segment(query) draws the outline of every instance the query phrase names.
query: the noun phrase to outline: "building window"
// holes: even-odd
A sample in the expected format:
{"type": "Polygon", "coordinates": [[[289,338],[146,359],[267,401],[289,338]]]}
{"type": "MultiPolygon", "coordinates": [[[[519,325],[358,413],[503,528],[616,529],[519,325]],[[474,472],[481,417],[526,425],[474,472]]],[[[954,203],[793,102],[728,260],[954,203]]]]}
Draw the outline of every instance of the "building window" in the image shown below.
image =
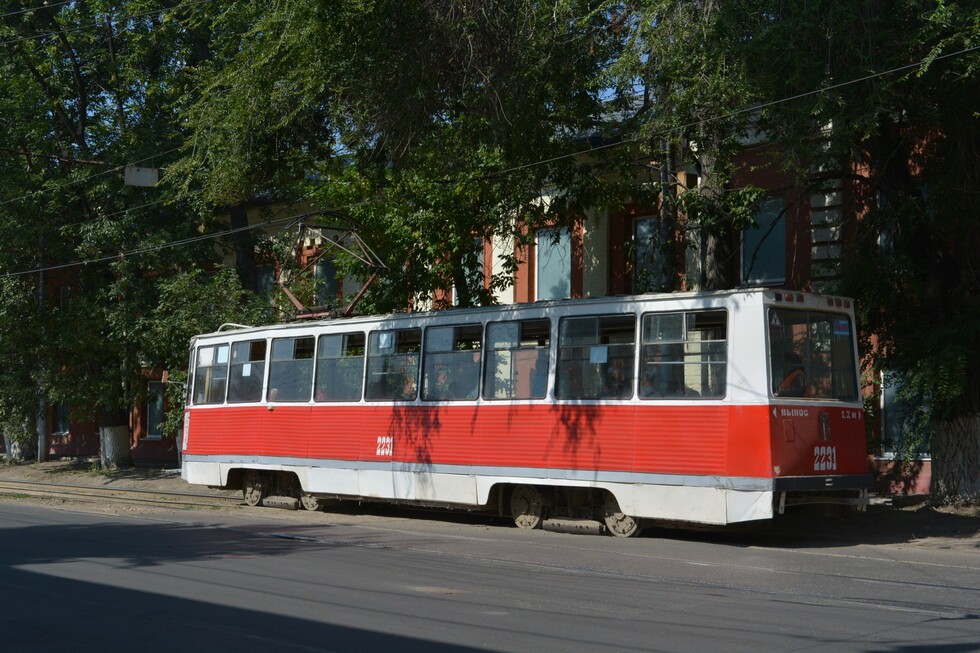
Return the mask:
{"type": "Polygon", "coordinates": [[[315,284],[315,290],[314,303],[318,306],[333,306],[337,304],[338,297],[340,288],[337,277],[337,271],[333,260],[325,258],[320,258],[317,262],[314,270],[315,284]]]}
{"type": "Polygon", "coordinates": [[[931,400],[928,396],[914,395],[905,385],[903,375],[896,372],[884,371],[882,376],[881,412],[882,418],[882,454],[887,458],[906,459],[910,457],[921,460],[930,458],[930,448],[929,417],[931,400]]]}
{"type": "Polygon", "coordinates": [[[274,294],[276,283],[274,266],[269,266],[261,266],[256,269],[256,287],[258,296],[267,301],[270,305],[274,305],[275,301],[274,294]]]}
{"type": "MultiPolygon", "coordinates": [[[[468,256],[463,260],[464,274],[471,289],[475,286],[482,286],[484,278],[483,273],[483,255],[484,249],[482,237],[474,237],[473,242],[473,248],[468,256]]],[[[459,300],[458,292],[454,285],[453,292],[453,305],[459,305],[459,300]]],[[[471,300],[476,300],[477,298],[471,294],[471,300]]]]}
{"type": "Polygon", "coordinates": [[[741,270],[743,283],[753,285],[782,284],[786,278],[786,238],[785,205],[781,199],[770,199],[762,203],[755,215],[755,225],[742,232],[741,270]]]}
{"type": "Polygon", "coordinates": [[[52,426],[52,434],[69,434],[69,410],[67,404],[56,404],[54,408],[54,422],[52,426]]]}
{"type": "Polygon", "coordinates": [[[537,232],[536,257],[537,278],[536,299],[560,299],[570,297],[571,287],[571,235],[568,228],[559,229],[544,229],[537,232]]]}
{"type": "Polygon", "coordinates": [[[666,279],[664,273],[664,261],[663,248],[658,236],[659,217],[653,216],[635,218],[633,225],[633,277],[632,284],[634,293],[644,293],[658,291],[666,285],[666,279]]]}
{"type": "Polygon", "coordinates": [[[161,382],[151,381],[148,384],[147,401],[147,408],[146,435],[147,439],[160,439],[163,435],[164,407],[165,385],[161,382]]]}

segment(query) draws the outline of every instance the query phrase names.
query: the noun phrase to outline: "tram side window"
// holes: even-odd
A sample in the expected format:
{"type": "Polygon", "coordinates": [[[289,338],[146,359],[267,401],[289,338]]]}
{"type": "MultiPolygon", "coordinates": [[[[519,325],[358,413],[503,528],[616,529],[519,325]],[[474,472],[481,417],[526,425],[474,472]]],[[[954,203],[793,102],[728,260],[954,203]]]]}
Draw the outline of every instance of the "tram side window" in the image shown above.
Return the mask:
{"type": "Polygon", "coordinates": [[[430,401],[455,400],[473,400],[479,396],[480,369],[482,360],[482,325],[463,325],[461,326],[431,327],[425,330],[425,353],[423,371],[423,399],[430,401]]]}
{"type": "Polygon", "coordinates": [[[854,335],[850,319],[847,315],[771,308],[769,312],[770,352],[770,364],[772,372],[772,391],[775,396],[842,400],[853,401],[858,398],[857,373],[853,347],[854,335]]]}
{"type": "Polygon", "coordinates": [[[312,389],[314,341],[314,336],[273,339],[269,386],[267,397],[268,401],[284,402],[309,401],[312,389]]]}
{"type": "Polygon", "coordinates": [[[720,398],[726,396],[727,354],[727,313],[720,311],[709,311],[649,314],[643,315],[639,396],[644,399],[697,398],[720,398]]]}
{"type": "Polygon", "coordinates": [[[230,380],[228,394],[228,402],[256,402],[261,400],[265,368],[266,342],[264,339],[245,342],[232,343],[231,351],[230,380]]]}
{"type": "Polygon", "coordinates": [[[419,364],[419,358],[421,347],[421,328],[375,331],[369,334],[368,369],[368,378],[365,396],[369,401],[413,401],[417,395],[419,364]]]}
{"type": "Polygon", "coordinates": [[[556,376],[556,397],[562,399],[631,398],[633,394],[633,375],[635,351],[635,315],[607,315],[603,316],[565,319],[560,322],[556,376]]]}
{"type": "Polygon", "coordinates": [[[319,401],[357,401],[361,398],[363,381],[365,346],[365,335],[360,333],[320,335],[317,356],[314,400],[319,401]]]}
{"type": "Polygon", "coordinates": [[[197,356],[197,365],[194,378],[194,404],[214,404],[224,403],[228,372],[229,344],[224,344],[200,347],[197,356]]]}
{"type": "Polygon", "coordinates": [[[529,320],[488,323],[487,329],[487,344],[484,391],[484,399],[507,399],[512,400],[545,398],[547,389],[550,342],[550,319],[533,319],[529,320]]]}

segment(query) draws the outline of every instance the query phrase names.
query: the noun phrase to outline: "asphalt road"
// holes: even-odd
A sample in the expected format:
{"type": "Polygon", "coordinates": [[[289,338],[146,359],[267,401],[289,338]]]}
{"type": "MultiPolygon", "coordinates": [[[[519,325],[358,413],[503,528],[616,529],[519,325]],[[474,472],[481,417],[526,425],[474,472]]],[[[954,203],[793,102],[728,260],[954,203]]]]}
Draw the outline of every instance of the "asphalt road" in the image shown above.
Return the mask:
{"type": "Polygon", "coordinates": [[[4,652],[127,651],[298,651],[781,651],[956,652],[980,650],[980,558],[975,550],[943,551],[805,542],[758,536],[723,538],[689,533],[631,540],[520,530],[475,522],[385,517],[352,523],[326,515],[299,518],[277,511],[107,515],[58,510],[8,500],[0,503],[0,650],[4,652]]]}

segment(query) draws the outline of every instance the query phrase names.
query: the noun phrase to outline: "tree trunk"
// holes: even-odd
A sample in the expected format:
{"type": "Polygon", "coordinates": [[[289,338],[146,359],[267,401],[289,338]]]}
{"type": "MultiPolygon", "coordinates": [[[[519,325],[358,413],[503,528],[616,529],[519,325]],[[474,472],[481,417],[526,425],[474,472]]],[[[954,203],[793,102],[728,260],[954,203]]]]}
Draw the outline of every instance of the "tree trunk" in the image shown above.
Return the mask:
{"type": "Polygon", "coordinates": [[[130,445],[130,436],[127,410],[113,410],[111,411],[101,411],[99,415],[100,461],[102,469],[112,469],[120,467],[127,467],[132,465],[132,455],[130,445]]]}
{"type": "Polygon", "coordinates": [[[734,287],[731,271],[731,265],[732,253],[728,237],[708,234],[705,239],[703,262],[704,270],[702,290],[720,290],[729,289],[734,287]]]}
{"type": "Polygon", "coordinates": [[[252,232],[246,229],[248,225],[247,208],[245,203],[238,203],[230,208],[230,220],[232,229],[236,230],[233,235],[233,239],[235,250],[235,267],[243,288],[252,292],[257,292],[258,288],[255,257],[255,242],[252,236],[252,232]]]}
{"type": "Polygon", "coordinates": [[[931,443],[932,461],[931,492],[934,502],[943,503],[962,498],[976,500],[980,499],[980,413],[969,413],[950,418],[934,421],[931,443]]]}

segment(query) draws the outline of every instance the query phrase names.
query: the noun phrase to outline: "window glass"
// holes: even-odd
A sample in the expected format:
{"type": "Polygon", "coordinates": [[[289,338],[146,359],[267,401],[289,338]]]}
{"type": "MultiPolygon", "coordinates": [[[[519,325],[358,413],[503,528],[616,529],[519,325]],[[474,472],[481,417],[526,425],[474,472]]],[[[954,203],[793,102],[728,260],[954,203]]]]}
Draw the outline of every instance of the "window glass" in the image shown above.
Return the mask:
{"type": "Polygon", "coordinates": [[[224,402],[228,373],[228,360],[229,344],[224,344],[199,347],[194,378],[194,404],[215,404],[224,402]]]}
{"type": "Polygon", "coordinates": [[[315,294],[314,301],[317,306],[337,305],[338,301],[339,287],[336,267],[333,260],[324,257],[318,260],[315,267],[315,294]]]}
{"type": "Polygon", "coordinates": [[[520,321],[491,323],[487,325],[487,337],[484,399],[538,399],[546,397],[548,374],[550,342],[550,319],[535,319],[520,321]]]}
{"type": "Polygon", "coordinates": [[[725,311],[703,311],[662,314],[647,314],[643,316],[639,396],[644,399],[697,398],[722,398],[726,393],[727,357],[727,315],[725,311]]]}
{"type": "Polygon", "coordinates": [[[268,401],[285,402],[310,401],[312,389],[313,369],[314,336],[274,339],[272,343],[272,360],[270,364],[269,387],[267,397],[268,401]]]}
{"type": "Polygon", "coordinates": [[[850,318],[845,315],[776,308],[769,308],[769,333],[772,391],[775,396],[790,397],[801,397],[855,401],[858,397],[856,364],[853,351],[854,335],[850,318]]]}
{"type": "Polygon", "coordinates": [[[189,352],[188,373],[188,380],[185,391],[185,405],[191,405],[193,397],[194,374],[196,358],[196,350],[193,346],[189,352]]]}
{"type": "Polygon", "coordinates": [[[256,268],[256,277],[257,295],[271,305],[275,305],[275,293],[276,283],[275,270],[273,266],[261,266],[256,268]]]}
{"type": "Polygon", "coordinates": [[[785,207],[782,199],[772,199],[762,203],[755,215],[755,225],[742,232],[742,279],[744,283],[760,285],[785,281],[786,247],[785,207]]]}
{"type": "Polygon", "coordinates": [[[154,381],[148,382],[147,403],[147,413],[146,434],[148,438],[157,439],[161,438],[163,434],[164,408],[164,401],[165,387],[163,383],[154,381]]]}
{"type": "Polygon", "coordinates": [[[604,316],[562,319],[559,326],[558,358],[556,373],[556,397],[562,399],[628,398],[633,396],[633,374],[635,355],[635,315],[610,315],[604,316]]]}
{"type": "Polygon", "coordinates": [[[482,360],[482,325],[462,325],[458,326],[434,327],[426,329],[425,354],[423,373],[423,399],[432,401],[455,400],[473,400],[479,396],[480,369],[482,360]]]}
{"type": "Polygon", "coordinates": [[[233,343],[231,349],[230,381],[228,392],[228,402],[257,402],[261,400],[265,370],[266,342],[264,339],[244,342],[233,343]]]}
{"type": "Polygon", "coordinates": [[[67,404],[61,403],[55,404],[54,418],[54,422],[52,426],[52,434],[62,434],[69,433],[69,409],[67,404]]]}
{"type": "Polygon", "coordinates": [[[560,229],[542,229],[537,234],[536,260],[537,264],[537,299],[558,299],[570,297],[571,265],[571,241],[569,228],[560,229]]]}
{"type": "Polygon", "coordinates": [[[321,335],[319,341],[316,366],[315,401],[359,401],[362,393],[365,347],[365,335],[360,333],[321,335]]]}
{"type": "Polygon", "coordinates": [[[374,331],[369,334],[369,341],[367,383],[365,396],[367,400],[378,401],[413,401],[417,395],[419,364],[419,357],[421,349],[421,328],[410,329],[374,331]]]}
{"type": "Polygon", "coordinates": [[[661,220],[656,216],[649,216],[635,219],[633,225],[634,229],[633,238],[633,264],[634,268],[633,279],[633,292],[638,293],[654,292],[662,288],[666,281],[664,274],[664,257],[657,231],[661,220]]]}

